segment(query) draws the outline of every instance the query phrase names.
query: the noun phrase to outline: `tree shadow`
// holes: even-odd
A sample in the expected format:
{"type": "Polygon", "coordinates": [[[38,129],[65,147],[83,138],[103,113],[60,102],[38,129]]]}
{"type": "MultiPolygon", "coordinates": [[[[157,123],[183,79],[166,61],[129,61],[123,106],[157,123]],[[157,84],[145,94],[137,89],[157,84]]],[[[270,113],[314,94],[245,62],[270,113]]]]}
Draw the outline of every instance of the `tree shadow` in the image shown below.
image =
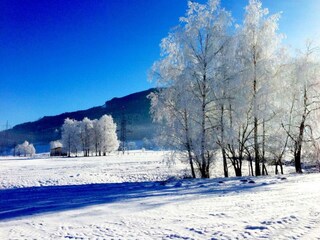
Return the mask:
{"type": "Polygon", "coordinates": [[[238,180],[237,184],[224,185],[233,179],[228,180],[222,184],[216,179],[205,180],[197,179],[192,180],[179,180],[156,182],[111,183],[99,184],[74,185],[60,186],[31,187],[0,190],[0,220],[7,220],[32,215],[53,212],[57,212],[101,204],[105,204],[136,199],[150,198],[155,200],[154,204],[149,201],[149,207],[155,207],[164,204],[177,201],[176,197],[181,197],[179,201],[184,201],[189,197],[188,199],[203,197],[209,197],[213,195],[221,195],[237,193],[245,191],[250,191],[254,188],[265,186],[267,183],[243,184],[238,180]],[[168,198],[164,201],[158,201],[157,197],[169,196],[173,199],[168,198]]]}

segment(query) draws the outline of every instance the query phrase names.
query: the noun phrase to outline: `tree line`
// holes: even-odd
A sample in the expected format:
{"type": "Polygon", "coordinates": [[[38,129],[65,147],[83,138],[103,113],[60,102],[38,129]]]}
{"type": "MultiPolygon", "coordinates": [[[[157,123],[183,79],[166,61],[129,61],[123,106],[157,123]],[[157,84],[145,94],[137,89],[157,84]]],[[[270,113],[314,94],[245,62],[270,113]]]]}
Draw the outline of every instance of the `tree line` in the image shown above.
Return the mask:
{"type": "Polygon", "coordinates": [[[118,150],[119,146],[119,142],[117,137],[116,130],[117,127],[110,115],[104,115],[99,119],[91,120],[85,117],[81,122],[73,119],[66,118],[62,127],[61,142],[63,147],[67,153],[69,157],[73,154],[78,155],[81,151],[85,157],[91,155],[95,152],[95,156],[100,156],[113,151],[118,150]]]}
{"type": "Polygon", "coordinates": [[[275,167],[275,174],[283,173],[283,158],[293,157],[296,172],[301,174],[303,157],[319,161],[319,129],[317,123],[320,105],[319,86],[319,77],[320,67],[316,49],[309,40],[304,49],[294,54],[285,47],[282,42],[284,35],[279,32],[280,13],[271,15],[259,0],[250,0],[245,10],[244,19],[240,25],[235,24],[231,13],[221,7],[219,0],[210,0],[204,4],[189,1],[186,15],[180,18],[180,24],[171,31],[161,42],[161,57],[151,68],[150,77],[159,87],[157,92],[150,94],[151,102],[151,111],[154,121],[161,123],[160,142],[181,151],[190,166],[192,177],[210,178],[213,163],[221,158],[225,177],[229,176],[228,164],[231,164],[236,176],[242,176],[242,168],[244,161],[248,161],[251,175],[268,175],[266,164],[272,162],[275,167]]]}

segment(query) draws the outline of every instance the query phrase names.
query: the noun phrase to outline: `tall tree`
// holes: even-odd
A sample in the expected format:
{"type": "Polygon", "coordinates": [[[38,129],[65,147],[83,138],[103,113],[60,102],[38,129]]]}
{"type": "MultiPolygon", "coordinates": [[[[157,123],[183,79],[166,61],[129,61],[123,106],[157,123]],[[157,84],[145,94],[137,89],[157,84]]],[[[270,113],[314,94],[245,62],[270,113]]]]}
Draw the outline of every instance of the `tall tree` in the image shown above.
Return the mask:
{"type": "Polygon", "coordinates": [[[93,143],[93,121],[86,117],[82,120],[81,125],[81,131],[83,134],[84,151],[84,155],[87,156],[91,155],[90,154],[90,150],[92,149],[93,143]]]}
{"type": "Polygon", "coordinates": [[[98,156],[98,153],[100,157],[101,155],[101,135],[102,133],[100,127],[98,123],[99,123],[97,119],[93,119],[95,120],[92,120],[93,127],[92,132],[92,136],[93,144],[95,152],[95,155],[98,156]]]}
{"type": "Polygon", "coordinates": [[[67,118],[62,126],[62,130],[61,141],[64,148],[65,149],[66,149],[68,157],[70,157],[72,152],[75,152],[77,155],[77,151],[79,150],[80,137],[79,136],[79,127],[78,129],[79,122],[75,120],[67,118]]]}
{"type": "MultiPolygon", "coordinates": [[[[213,88],[212,82],[217,81],[222,51],[228,45],[228,29],[231,23],[231,17],[229,13],[220,7],[220,2],[217,0],[210,0],[205,4],[201,4],[193,2],[188,2],[188,9],[185,17],[180,18],[181,24],[161,42],[162,59],[154,64],[152,71],[152,77],[155,78],[160,86],[166,86],[159,93],[151,96],[154,116],[163,114],[162,119],[168,128],[174,129],[178,125],[184,134],[175,134],[177,131],[170,135],[180,147],[183,146],[184,150],[187,150],[191,169],[195,163],[199,174],[202,178],[206,178],[210,177],[210,171],[215,157],[215,153],[218,148],[215,131],[219,123],[213,113],[217,108],[216,99],[213,88]],[[164,111],[170,111],[166,115],[164,111]],[[163,97],[165,94],[167,98],[163,97]]],[[[195,173],[191,170],[194,177],[195,173]]]]}
{"type": "Polygon", "coordinates": [[[290,86],[289,99],[291,102],[291,110],[288,116],[291,120],[287,124],[283,126],[293,143],[293,151],[296,173],[302,173],[301,161],[303,149],[303,145],[305,141],[312,142],[320,136],[314,136],[318,129],[316,123],[318,120],[318,115],[320,108],[320,66],[319,61],[317,58],[317,49],[312,46],[311,42],[308,42],[305,50],[300,52],[297,57],[293,61],[291,67],[291,76],[289,80],[291,84],[290,86]]]}
{"type": "Polygon", "coordinates": [[[258,0],[250,0],[246,10],[243,26],[241,27],[237,37],[238,39],[238,46],[237,57],[242,66],[240,73],[241,73],[243,78],[250,83],[253,121],[254,148],[255,168],[255,173],[257,176],[261,175],[261,166],[260,166],[262,154],[262,139],[260,139],[263,134],[261,130],[264,121],[268,118],[263,110],[264,96],[269,90],[271,79],[274,76],[275,66],[278,63],[277,56],[280,46],[282,35],[277,33],[278,27],[279,14],[269,16],[268,9],[262,8],[262,3],[258,0]]]}
{"type": "Polygon", "coordinates": [[[116,132],[117,126],[113,119],[110,115],[103,115],[98,121],[99,129],[100,127],[101,145],[101,149],[104,155],[107,153],[118,150],[119,146],[119,140],[118,140],[116,132]]]}

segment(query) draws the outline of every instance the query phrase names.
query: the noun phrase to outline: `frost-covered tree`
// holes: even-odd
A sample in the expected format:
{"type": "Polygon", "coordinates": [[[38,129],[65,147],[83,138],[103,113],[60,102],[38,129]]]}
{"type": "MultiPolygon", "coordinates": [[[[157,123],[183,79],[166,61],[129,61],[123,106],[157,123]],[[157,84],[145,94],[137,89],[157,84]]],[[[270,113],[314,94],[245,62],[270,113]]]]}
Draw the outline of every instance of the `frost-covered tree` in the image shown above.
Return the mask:
{"type": "Polygon", "coordinates": [[[15,147],[15,151],[18,156],[22,155],[26,157],[27,156],[29,155],[31,158],[36,152],[34,146],[27,141],[22,142],[24,143],[18,145],[15,147]]]}
{"type": "Polygon", "coordinates": [[[92,133],[92,139],[95,152],[95,155],[98,156],[98,153],[100,157],[101,155],[101,139],[102,131],[101,131],[99,123],[97,119],[93,120],[92,121],[93,126],[92,133]]]}
{"type": "Polygon", "coordinates": [[[297,57],[293,59],[293,61],[290,67],[290,74],[288,80],[288,88],[286,99],[289,103],[290,108],[287,112],[287,116],[289,119],[283,126],[292,142],[292,150],[297,174],[302,172],[301,162],[303,150],[303,144],[307,144],[305,142],[314,143],[308,147],[316,146],[320,135],[317,123],[319,118],[320,102],[320,62],[317,56],[317,48],[314,48],[310,42],[308,42],[305,51],[300,51],[297,57]]]}
{"type": "Polygon", "coordinates": [[[75,153],[77,156],[78,151],[80,150],[79,146],[80,142],[79,129],[79,122],[75,120],[67,118],[67,120],[66,118],[62,127],[61,141],[63,146],[67,152],[68,157],[72,156],[71,155],[71,153],[75,153]]]}
{"type": "Polygon", "coordinates": [[[277,122],[273,121],[271,122],[272,126],[271,130],[271,134],[268,135],[266,141],[266,151],[270,157],[271,158],[273,159],[273,163],[275,167],[275,174],[284,173],[283,166],[283,161],[287,153],[287,151],[290,146],[289,138],[281,124],[285,121],[290,119],[280,119],[278,115],[275,120],[277,120],[277,122]]]}
{"type": "Polygon", "coordinates": [[[80,122],[79,126],[80,124],[81,139],[83,148],[84,156],[88,156],[90,155],[90,151],[93,149],[93,145],[94,131],[93,121],[86,117],[80,122]]]}
{"type": "Polygon", "coordinates": [[[119,142],[117,138],[116,131],[116,125],[113,121],[112,117],[108,115],[104,115],[98,120],[91,120],[86,117],[81,121],[72,120],[68,118],[65,121],[62,127],[62,143],[67,152],[69,157],[73,153],[77,154],[81,149],[84,156],[89,156],[95,150],[96,156],[101,154],[103,152],[105,156],[105,153],[117,150],[119,146],[119,142]]]}
{"type": "Polygon", "coordinates": [[[195,165],[197,172],[201,177],[206,178],[210,177],[210,169],[214,161],[216,151],[218,147],[215,136],[216,136],[215,130],[217,123],[213,113],[216,109],[216,96],[215,96],[212,82],[218,81],[220,72],[221,58],[223,55],[223,51],[227,46],[229,42],[228,29],[231,23],[231,17],[229,13],[220,7],[220,2],[217,0],[210,0],[205,4],[201,4],[189,1],[186,16],[180,19],[181,24],[165,38],[161,41],[162,59],[155,63],[152,69],[152,78],[155,79],[160,87],[164,87],[157,93],[151,95],[153,116],[156,121],[165,123],[166,134],[165,138],[169,140],[175,148],[187,151],[187,157],[190,164],[192,176],[196,177],[195,165]]]}
{"type": "MultiPolygon", "coordinates": [[[[242,176],[242,168],[244,160],[247,156],[250,162],[249,168],[252,170],[252,158],[249,147],[251,146],[252,124],[252,119],[251,114],[252,108],[248,105],[241,99],[241,95],[234,95],[234,99],[231,99],[230,104],[228,110],[228,115],[226,119],[225,128],[226,133],[225,140],[225,149],[226,155],[228,159],[231,163],[233,167],[236,176],[242,176]]],[[[250,175],[253,175],[253,171],[251,171],[250,175]]]]}
{"type": "Polygon", "coordinates": [[[105,155],[110,152],[118,150],[119,146],[119,140],[118,140],[116,132],[117,128],[116,123],[114,123],[112,116],[108,115],[103,115],[98,121],[98,123],[101,135],[101,141],[100,139],[101,145],[101,150],[103,153],[105,155]]]}
{"type": "Polygon", "coordinates": [[[229,176],[228,163],[232,164],[236,176],[241,176],[243,161],[249,159],[250,175],[268,175],[266,164],[275,163],[275,173],[283,172],[282,161],[289,154],[288,149],[292,149],[297,172],[301,172],[301,157],[310,155],[303,144],[317,153],[320,131],[315,124],[320,106],[319,83],[319,61],[314,56],[314,49],[309,47],[305,53],[293,58],[287,53],[281,43],[283,35],[277,32],[280,14],[270,15],[268,9],[263,8],[260,0],[250,0],[245,12],[243,23],[233,30],[231,14],[221,8],[219,0],[209,0],[205,5],[189,1],[186,16],[181,18],[181,22],[161,43],[161,59],[154,64],[151,71],[151,79],[155,80],[159,87],[157,92],[151,94],[151,111],[154,121],[162,124],[158,141],[178,151],[189,163],[192,176],[210,177],[210,168],[218,155],[217,151],[220,147],[223,164],[224,176],[229,176]]]}
{"type": "Polygon", "coordinates": [[[262,146],[264,132],[262,131],[263,124],[271,118],[269,108],[272,104],[266,105],[266,100],[271,100],[272,98],[268,99],[268,95],[272,86],[274,76],[277,74],[280,45],[282,37],[282,35],[278,33],[278,22],[280,15],[276,14],[270,16],[268,9],[262,7],[261,1],[257,0],[250,0],[246,10],[244,21],[237,36],[238,41],[237,58],[240,64],[240,72],[244,84],[247,85],[251,92],[249,100],[252,106],[253,128],[253,142],[255,165],[255,175],[261,175],[261,167],[260,165],[263,153],[262,146]]]}
{"type": "Polygon", "coordinates": [[[30,154],[28,155],[33,156],[36,152],[36,150],[33,144],[29,144],[29,146],[27,148],[27,154],[30,154]]]}

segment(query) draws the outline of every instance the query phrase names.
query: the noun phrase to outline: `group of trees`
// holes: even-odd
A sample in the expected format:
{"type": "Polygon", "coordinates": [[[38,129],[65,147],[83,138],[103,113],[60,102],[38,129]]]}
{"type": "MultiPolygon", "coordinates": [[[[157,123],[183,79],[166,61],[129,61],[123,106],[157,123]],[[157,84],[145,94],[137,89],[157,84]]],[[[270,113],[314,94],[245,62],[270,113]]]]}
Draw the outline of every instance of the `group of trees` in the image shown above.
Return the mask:
{"type": "Polygon", "coordinates": [[[106,153],[114,151],[119,148],[119,143],[116,132],[116,125],[114,122],[112,117],[108,115],[104,115],[98,120],[91,120],[86,117],[81,121],[74,120],[69,118],[65,119],[64,123],[62,127],[61,141],[64,148],[69,157],[73,153],[76,155],[81,152],[82,152],[84,156],[89,156],[91,152],[91,154],[95,153],[96,156],[106,155],[106,153]]]}
{"type": "Polygon", "coordinates": [[[32,143],[31,145],[28,141],[24,141],[22,144],[18,144],[15,148],[14,151],[14,155],[20,156],[24,156],[24,157],[28,156],[32,157],[36,152],[34,147],[32,143]]]}
{"type": "Polygon", "coordinates": [[[316,50],[311,43],[306,44],[306,49],[293,56],[282,44],[283,35],[278,32],[278,22],[280,14],[269,15],[268,9],[263,8],[260,0],[250,0],[246,8],[243,22],[239,25],[234,24],[231,14],[220,6],[219,0],[209,0],[205,5],[190,1],[185,17],[180,18],[180,23],[161,43],[161,59],[153,64],[150,78],[158,83],[159,91],[150,95],[152,104],[151,111],[155,121],[162,123],[160,139],[164,144],[169,144],[182,152],[189,163],[192,177],[210,178],[211,167],[217,159],[221,158],[223,162],[224,174],[228,178],[228,164],[232,165],[236,176],[242,176],[243,161],[248,159],[251,175],[261,175],[268,174],[266,166],[267,162],[273,160],[276,174],[283,171],[282,165],[284,157],[293,156],[296,172],[302,173],[301,158],[312,155],[317,158],[319,154],[319,132],[316,119],[320,105],[319,90],[319,62],[316,56],[316,50]]]}

